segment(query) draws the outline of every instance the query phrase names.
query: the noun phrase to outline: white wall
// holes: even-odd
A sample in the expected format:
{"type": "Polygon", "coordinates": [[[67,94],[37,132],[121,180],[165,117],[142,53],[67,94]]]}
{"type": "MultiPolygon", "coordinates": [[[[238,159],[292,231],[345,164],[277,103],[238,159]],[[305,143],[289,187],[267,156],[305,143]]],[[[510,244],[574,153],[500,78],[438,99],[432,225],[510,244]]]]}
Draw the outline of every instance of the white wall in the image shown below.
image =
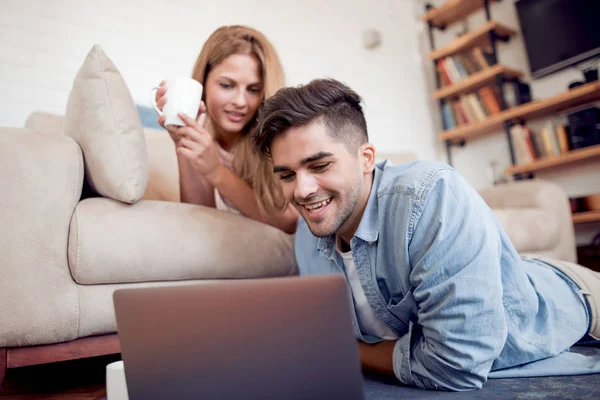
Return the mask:
{"type": "Polygon", "coordinates": [[[426,106],[428,95],[417,37],[420,27],[417,19],[421,12],[414,0],[303,0],[231,0],[224,2],[189,0],[0,0],[0,126],[22,126],[28,114],[35,109],[63,115],[72,81],[85,56],[94,43],[99,43],[121,71],[137,103],[147,104],[149,90],[166,76],[188,75],[205,39],[219,26],[229,24],[245,24],[261,30],[273,42],[284,64],[288,84],[297,85],[319,77],[334,77],[347,83],[363,96],[372,141],[382,152],[415,151],[419,158],[436,159],[436,145],[430,111],[426,106]],[[383,41],[379,49],[367,50],[361,45],[361,31],[370,28],[380,29],[383,41]]]}
{"type": "MultiPolygon", "coordinates": [[[[582,74],[576,68],[570,68],[536,80],[531,80],[525,47],[521,34],[515,4],[516,0],[508,0],[492,3],[491,10],[492,19],[516,30],[518,34],[507,43],[498,43],[499,59],[501,63],[522,71],[525,75],[523,80],[530,83],[534,99],[542,99],[566,91],[569,83],[576,80],[583,80],[582,74]]],[[[453,166],[464,175],[472,185],[479,189],[491,186],[493,182],[490,165],[491,160],[497,160],[499,171],[510,165],[510,156],[506,137],[502,131],[493,135],[469,142],[462,148],[453,147],[453,166]]],[[[537,178],[553,181],[561,186],[571,198],[600,192],[600,159],[593,160],[536,173],[537,178]]],[[[465,27],[459,22],[444,32],[437,31],[435,35],[436,49],[455,39],[456,35],[465,27]]],[[[588,243],[595,232],[600,231],[600,224],[576,225],[577,243],[588,243]]],[[[467,20],[468,27],[473,30],[485,22],[485,13],[481,10],[467,20]]],[[[426,77],[428,90],[432,92],[435,88],[435,78],[431,62],[426,62],[426,77]]],[[[425,28],[419,35],[423,58],[431,50],[425,28]]],[[[433,114],[437,114],[435,130],[442,131],[438,104],[430,100],[428,104],[433,114]]],[[[534,129],[542,121],[528,121],[529,125],[534,129]]],[[[419,6],[423,11],[425,1],[419,0],[419,6]]],[[[563,113],[556,118],[566,120],[566,114],[563,113]]],[[[438,5],[446,0],[436,0],[431,3],[438,5]]]]}

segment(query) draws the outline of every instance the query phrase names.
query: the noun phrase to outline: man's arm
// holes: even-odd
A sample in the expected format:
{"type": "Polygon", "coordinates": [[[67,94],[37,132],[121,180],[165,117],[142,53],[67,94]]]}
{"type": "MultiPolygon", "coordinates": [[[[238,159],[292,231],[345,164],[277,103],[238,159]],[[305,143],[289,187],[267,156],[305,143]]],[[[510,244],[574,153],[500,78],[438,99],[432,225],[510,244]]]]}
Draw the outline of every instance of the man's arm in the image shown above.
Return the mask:
{"type": "Polygon", "coordinates": [[[363,369],[380,374],[394,376],[393,363],[393,352],[396,341],[384,341],[373,344],[369,344],[358,340],[360,359],[363,369]]]}
{"type": "Polygon", "coordinates": [[[415,210],[419,210],[411,223],[408,249],[411,265],[410,281],[418,308],[418,319],[416,325],[411,323],[410,332],[396,342],[393,358],[395,375],[405,384],[427,388],[461,390],[480,388],[486,380],[493,362],[501,352],[507,336],[507,329],[502,300],[501,261],[502,244],[495,218],[491,210],[459,174],[452,170],[440,170],[434,175],[420,198],[416,198],[415,210]]]}

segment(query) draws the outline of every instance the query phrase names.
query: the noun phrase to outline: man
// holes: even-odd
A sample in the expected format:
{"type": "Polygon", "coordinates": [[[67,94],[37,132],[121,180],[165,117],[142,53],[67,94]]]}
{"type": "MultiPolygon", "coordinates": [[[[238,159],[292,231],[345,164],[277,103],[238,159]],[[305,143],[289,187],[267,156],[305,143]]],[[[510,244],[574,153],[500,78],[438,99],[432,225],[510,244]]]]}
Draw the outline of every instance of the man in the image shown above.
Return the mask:
{"type": "Polygon", "coordinates": [[[316,80],[305,86],[283,89],[267,101],[260,111],[252,142],[267,161],[271,163],[283,195],[280,209],[290,201],[302,216],[296,235],[296,258],[301,274],[343,273],[347,278],[353,301],[353,319],[364,368],[396,376],[402,383],[423,388],[466,390],[481,387],[491,371],[528,363],[560,354],[587,334],[599,339],[600,274],[565,261],[550,264],[537,260],[522,260],[490,209],[462,177],[449,166],[425,161],[396,166],[386,162],[375,165],[375,147],[369,143],[360,97],[348,87],[334,80],[316,80]]]}

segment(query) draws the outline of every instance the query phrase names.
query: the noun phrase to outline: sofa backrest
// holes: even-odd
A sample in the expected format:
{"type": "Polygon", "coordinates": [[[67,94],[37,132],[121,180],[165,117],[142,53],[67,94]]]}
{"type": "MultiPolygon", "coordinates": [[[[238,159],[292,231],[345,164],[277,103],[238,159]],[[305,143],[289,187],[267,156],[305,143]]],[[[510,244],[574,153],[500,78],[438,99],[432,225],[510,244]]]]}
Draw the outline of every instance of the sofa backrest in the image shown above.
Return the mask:
{"type": "MultiPolygon", "coordinates": [[[[480,191],[483,198],[492,209],[518,251],[524,255],[534,256],[538,255],[575,262],[576,258],[575,237],[567,195],[560,187],[549,182],[531,180],[511,183],[480,191]]],[[[172,141],[166,131],[145,127],[144,131],[146,138],[149,163],[149,183],[142,199],[151,200],[180,201],[179,178],[177,161],[172,141]]],[[[63,116],[39,112],[32,112],[26,123],[26,127],[35,131],[53,134],[62,134],[63,116]]],[[[417,160],[415,153],[378,153],[378,158],[388,158],[395,164],[417,160]]]]}
{"type": "Polygon", "coordinates": [[[511,240],[520,254],[527,256],[543,256],[565,261],[576,262],[576,251],[575,236],[568,198],[564,190],[554,183],[541,180],[523,180],[500,185],[480,191],[481,196],[492,209],[511,240]]]}
{"type": "MultiPolygon", "coordinates": [[[[156,200],[180,202],[179,181],[179,176],[177,160],[173,142],[167,132],[163,129],[157,129],[144,127],[148,155],[149,171],[149,178],[147,188],[141,200],[156,200]]],[[[64,116],[37,111],[30,114],[26,122],[25,127],[39,133],[50,134],[57,134],[62,135],[64,130],[64,116]]]]}

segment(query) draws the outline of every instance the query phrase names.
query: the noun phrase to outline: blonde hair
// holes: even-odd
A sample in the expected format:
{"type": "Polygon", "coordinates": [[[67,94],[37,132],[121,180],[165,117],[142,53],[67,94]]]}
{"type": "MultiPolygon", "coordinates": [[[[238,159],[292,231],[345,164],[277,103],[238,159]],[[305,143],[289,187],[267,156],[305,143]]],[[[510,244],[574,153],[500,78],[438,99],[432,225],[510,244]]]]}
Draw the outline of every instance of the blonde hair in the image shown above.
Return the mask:
{"type": "MultiPolygon", "coordinates": [[[[220,27],[207,39],[194,65],[192,77],[204,85],[206,79],[212,68],[219,64],[230,55],[238,54],[253,55],[259,63],[263,87],[264,98],[268,98],[285,85],[283,69],[275,49],[263,34],[249,27],[235,25],[220,27]]],[[[274,210],[273,204],[280,204],[283,197],[278,185],[274,182],[271,163],[262,161],[259,155],[253,149],[249,132],[254,126],[256,119],[256,114],[243,132],[232,150],[233,156],[233,168],[235,173],[253,188],[260,208],[264,214],[267,210],[274,210]]],[[[207,113],[206,120],[206,126],[211,132],[213,123],[207,113]]]]}

